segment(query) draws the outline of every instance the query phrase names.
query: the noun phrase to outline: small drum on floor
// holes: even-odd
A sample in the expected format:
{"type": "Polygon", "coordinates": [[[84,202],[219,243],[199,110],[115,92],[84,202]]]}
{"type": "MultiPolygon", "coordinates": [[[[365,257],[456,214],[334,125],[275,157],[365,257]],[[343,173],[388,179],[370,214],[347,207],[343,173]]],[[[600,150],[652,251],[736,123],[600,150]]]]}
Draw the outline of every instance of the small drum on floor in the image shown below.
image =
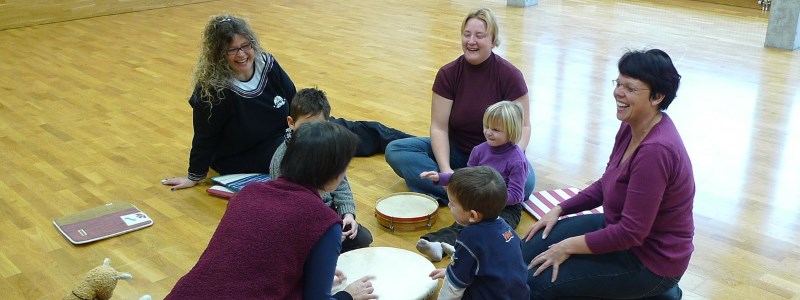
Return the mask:
{"type": "Polygon", "coordinates": [[[428,260],[421,255],[407,250],[389,247],[368,247],[345,252],[338,257],[337,269],[341,270],[348,280],[333,288],[333,294],[344,289],[351,283],[365,276],[372,276],[376,277],[371,281],[374,289],[374,294],[379,296],[380,300],[389,300],[393,299],[404,300],[429,299],[434,295],[439,280],[433,280],[428,276],[436,267],[428,260]]]}
{"type": "Polygon", "coordinates": [[[438,202],[433,198],[427,195],[413,192],[404,192],[391,194],[382,198],[377,201],[375,209],[375,215],[379,224],[391,230],[411,231],[422,229],[430,229],[437,219],[438,213],[438,202]]]}

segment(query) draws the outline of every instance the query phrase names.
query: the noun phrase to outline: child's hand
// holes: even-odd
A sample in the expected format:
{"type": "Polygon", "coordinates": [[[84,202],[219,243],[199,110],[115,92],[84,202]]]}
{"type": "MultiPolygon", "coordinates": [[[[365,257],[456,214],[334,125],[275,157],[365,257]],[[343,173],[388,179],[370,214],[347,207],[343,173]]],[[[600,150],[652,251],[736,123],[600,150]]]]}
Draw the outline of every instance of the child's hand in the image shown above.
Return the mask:
{"type": "Polygon", "coordinates": [[[421,179],[428,179],[438,183],[439,180],[439,176],[437,172],[435,171],[427,171],[421,173],[420,176],[421,179]]]}
{"type": "Polygon", "coordinates": [[[429,276],[430,277],[435,280],[436,279],[444,278],[446,273],[446,269],[436,269],[430,273],[429,276]]]}
{"type": "Polygon", "coordinates": [[[335,287],[341,284],[347,280],[346,276],[344,274],[341,270],[337,269],[335,269],[335,274],[333,284],[332,286],[335,287]]]}
{"type": "Polygon", "coordinates": [[[357,235],[359,226],[355,220],[353,215],[348,213],[343,218],[343,223],[342,242],[345,238],[354,239],[357,235]]]}

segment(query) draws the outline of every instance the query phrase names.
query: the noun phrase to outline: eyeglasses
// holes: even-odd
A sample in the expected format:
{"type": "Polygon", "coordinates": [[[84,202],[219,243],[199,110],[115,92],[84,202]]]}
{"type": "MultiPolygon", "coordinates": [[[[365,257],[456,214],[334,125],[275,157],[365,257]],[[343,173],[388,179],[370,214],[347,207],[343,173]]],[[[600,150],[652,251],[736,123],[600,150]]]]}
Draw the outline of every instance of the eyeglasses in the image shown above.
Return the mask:
{"type": "Polygon", "coordinates": [[[621,87],[623,87],[626,92],[633,94],[637,93],[638,91],[649,90],[651,89],[637,88],[635,88],[628,86],[620,84],[618,80],[612,80],[612,83],[615,89],[621,87]]]}
{"type": "Polygon", "coordinates": [[[226,52],[228,56],[236,55],[240,50],[244,52],[246,52],[252,49],[252,44],[248,43],[247,43],[238,48],[233,48],[227,49],[227,51],[226,52]]]}

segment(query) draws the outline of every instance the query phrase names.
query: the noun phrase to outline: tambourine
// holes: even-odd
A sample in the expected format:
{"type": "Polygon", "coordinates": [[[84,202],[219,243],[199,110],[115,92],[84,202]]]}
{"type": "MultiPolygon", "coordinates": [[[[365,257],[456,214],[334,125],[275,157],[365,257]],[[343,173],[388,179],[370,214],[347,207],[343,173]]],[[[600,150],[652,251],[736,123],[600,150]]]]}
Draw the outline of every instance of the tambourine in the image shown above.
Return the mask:
{"type": "Polygon", "coordinates": [[[429,229],[436,221],[438,214],[438,202],[433,198],[423,194],[412,192],[403,192],[388,195],[377,200],[375,208],[375,215],[379,224],[391,230],[408,231],[423,229],[429,229]]]}

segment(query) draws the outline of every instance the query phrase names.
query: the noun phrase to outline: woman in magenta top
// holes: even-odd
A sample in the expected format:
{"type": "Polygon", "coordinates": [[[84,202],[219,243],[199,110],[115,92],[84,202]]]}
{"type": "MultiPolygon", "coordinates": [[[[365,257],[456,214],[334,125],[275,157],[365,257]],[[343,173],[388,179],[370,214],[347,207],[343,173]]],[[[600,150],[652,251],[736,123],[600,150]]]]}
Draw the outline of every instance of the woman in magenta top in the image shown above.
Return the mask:
{"type": "Polygon", "coordinates": [[[529,285],[531,289],[531,299],[553,299],[563,297],[589,297],[619,299],[658,297],[662,299],[679,299],[682,294],[677,284],[687,268],[694,248],[693,243],[694,227],[692,213],[695,185],[691,162],[675,125],[670,117],[664,112],[676,96],[681,78],[668,55],[661,50],[629,51],[618,61],[619,77],[613,81],[617,118],[622,122],[605,172],[601,178],[575,196],[557,206],[531,227],[523,245],[523,258],[530,263],[529,285]],[[595,208],[602,205],[605,214],[586,215],[559,220],[560,216],[595,208]]]}
{"type": "MultiPolygon", "coordinates": [[[[487,8],[472,10],[464,19],[461,27],[463,55],[440,68],[436,76],[432,90],[430,137],[415,137],[396,140],[388,144],[385,151],[386,161],[398,176],[402,177],[410,191],[431,195],[444,205],[448,203],[447,194],[443,188],[426,179],[420,178],[420,173],[433,170],[443,173],[451,173],[456,169],[465,167],[473,147],[484,142],[482,118],[485,111],[489,106],[503,100],[509,100],[521,105],[523,112],[523,132],[518,145],[524,151],[528,144],[530,136],[529,102],[527,86],[522,73],[512,64],[491,50],[500,44],[498,24],[492,11],[487,8]]],[[[529,165],[530,172],[527,177],[524,192],[525,199],[531,194],[535,183],[533,168],[529,165]]]]}

